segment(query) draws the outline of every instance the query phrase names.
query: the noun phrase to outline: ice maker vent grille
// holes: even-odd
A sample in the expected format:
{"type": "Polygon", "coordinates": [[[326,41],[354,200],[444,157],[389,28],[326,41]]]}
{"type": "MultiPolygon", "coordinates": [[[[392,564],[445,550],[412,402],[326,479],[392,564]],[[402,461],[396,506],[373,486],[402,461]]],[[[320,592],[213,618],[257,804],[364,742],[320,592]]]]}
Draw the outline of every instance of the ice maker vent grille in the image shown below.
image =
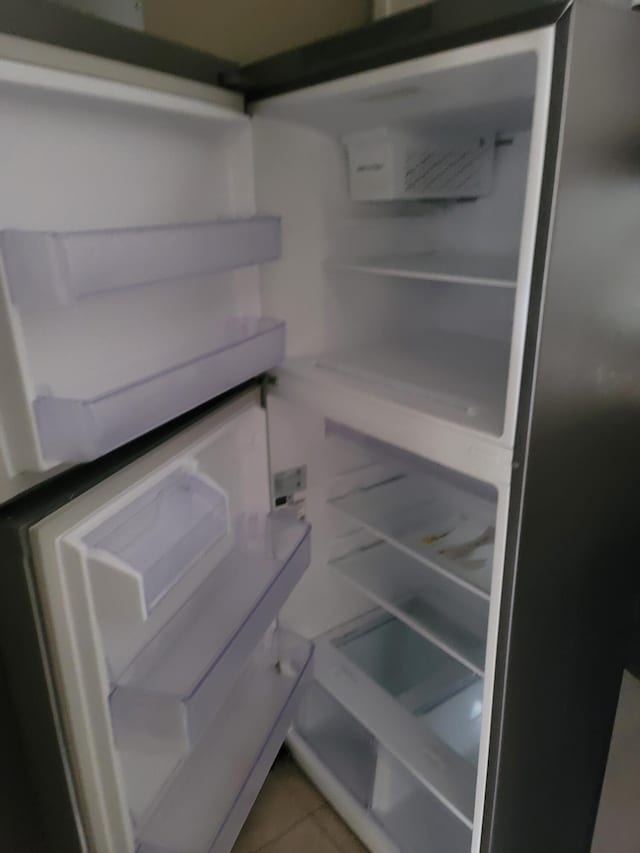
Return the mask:
{"type": "Polygon", "coordinates": [[[434,194],[443,196],[464,197],[478,196],[486,192],[486,169],[487,147],[482,140],[476,146],[426,147],[419,150],[408,150],[405,158],[404,191],[409,195],[427,196],[434,194]]]}

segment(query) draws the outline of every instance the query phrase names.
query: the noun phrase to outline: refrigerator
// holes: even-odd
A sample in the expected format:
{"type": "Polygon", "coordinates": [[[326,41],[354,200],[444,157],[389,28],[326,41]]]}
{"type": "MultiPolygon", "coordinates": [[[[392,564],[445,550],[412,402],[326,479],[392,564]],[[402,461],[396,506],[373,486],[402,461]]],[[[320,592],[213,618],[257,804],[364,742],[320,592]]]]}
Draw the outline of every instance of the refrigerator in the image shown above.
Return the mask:
{"type": "Polygon", "coordinates": [[[0,446],[1,658],[8,699],[3,734],[15,774],[16,813],[42,828],[43,850],[68,853],[229,853],[280,748],[286,743],[298,764],[369,849],[377,853],[588,853],[622,674],[632,582],[639,395],[638,72],[640,17],[597,2],[442,2],[244,68],[46,4],[6,3],[0,14],[1,151],[0,446]]]}

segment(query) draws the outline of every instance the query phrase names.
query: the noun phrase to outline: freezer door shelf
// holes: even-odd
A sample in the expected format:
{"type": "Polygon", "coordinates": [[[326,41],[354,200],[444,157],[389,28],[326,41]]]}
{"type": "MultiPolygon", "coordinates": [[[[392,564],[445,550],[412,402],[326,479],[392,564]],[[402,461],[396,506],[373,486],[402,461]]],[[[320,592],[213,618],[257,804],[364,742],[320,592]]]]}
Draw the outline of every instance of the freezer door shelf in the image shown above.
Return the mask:
{"type": "Polygon", "coordinates": [[[239,219],[134,228],[67,232],[42,232],[6,229],[0,236],[0,247],[12,302],[22,309],[41,309],[58,304],[65,304],[104,292],[204,275],[274,260],[281,256],[280,218],[272,216],[258,216],[239,219]]]}
{"type": "MultiPolygon", "coordinates": [[[[266,518],[254,516],[243,519],[234,548],[196,591],[137,656],[117,681],[109,700],[116,746],[127,754],[127,766],[137,775],[139,762],[145,762],[145,756],[166,754],[169,765],[173,756],[185,756],[200,739],[254,649],[309,564],[310,554],[310,527],[286,511],[277,511],[266,518]]],[[[144,803],[140,785],[134,792],[137,803],[144,803]]],[[[137,814],[142,806],[130,807],[137,814]]]]}
{"type": "Polygon", "coordinates": [[[397,620],[384,614],[373,614],[319,639],[316,644],[316,677],[319,683],[343,706],[405,767],[408,772],[463,824],[471,829],[473,821],[482,703],[482,680],[397,620]]]}
{"type": "Polygon", "coordinates": [[[285,737],[301,696],[311,676],[313,650],[310,644],[286,634],[276,634],[273,647],[259,649],[194,751],[175,777],[170,780],[147,819],[137,829],[138,853],[228,853],[232,846],[285,737]]]}
{"type": "Polygon", "coordinates": [[[164,371],[90,399],[70,399],[43,393],[34,400],[33,407],[43,458],[51,463],[68,463],[92,460],[213,398],[278,365],[285,356],[285,323],[262,317],[257,318],[235,318],[227,323],[226,332],[213,349],[164,371]]]}
{"type": "Polygon", "coordinates": [[[315,680],[307,690],[299,706],[289,742],[297,759],[333,805],[347,819],[369,847],[378,853],[470,853],[471,831],[408,772],[382,745],[377,739],[315,680]]]}

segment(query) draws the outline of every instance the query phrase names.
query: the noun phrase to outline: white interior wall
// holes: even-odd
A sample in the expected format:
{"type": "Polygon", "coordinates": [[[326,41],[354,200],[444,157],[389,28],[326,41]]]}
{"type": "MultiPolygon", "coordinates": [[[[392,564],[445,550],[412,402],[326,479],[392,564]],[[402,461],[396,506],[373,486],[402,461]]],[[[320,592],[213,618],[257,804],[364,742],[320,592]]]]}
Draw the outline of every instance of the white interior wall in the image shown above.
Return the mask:
{"type": "Polygon", "coordinates": [[[432,249],[517,256],[520,235],[529,146],[529,133],[515,134],[513,143],[496,148],[496,177],[494,190],[488,197],[465,203],[413,203],[402,206],[416,214],[410,217],[393,215],[394,205],[354,203],[349,199],[346,150],[338,138],[330,134],[292,122],[279,121],[257,115],[254,119],[258,208],[282,215],[283,257],[261,271],[266,314],[288,320],[288,356],[295,357],[424,333],[429,329],[456,330],[504,340],[510,338],[513,309],[513,291],[418,281],[326,269],[327,260],[393,251],[410,253],[432,249]]]}

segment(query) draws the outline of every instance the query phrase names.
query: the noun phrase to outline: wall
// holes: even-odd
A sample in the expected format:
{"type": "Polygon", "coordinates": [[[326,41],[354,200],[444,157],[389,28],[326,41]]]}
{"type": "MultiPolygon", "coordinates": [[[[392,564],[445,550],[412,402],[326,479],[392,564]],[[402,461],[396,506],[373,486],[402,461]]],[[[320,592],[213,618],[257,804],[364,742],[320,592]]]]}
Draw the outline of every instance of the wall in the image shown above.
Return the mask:
{"type": "Polygon", "coordinates": [[[422,5],[432,2],[434,0],[373,0],[373,17],[378,18],[385,17],[389,15],[394,14],[422,5]]]}
{"type": "Polygon", "coordinates": [[[139,29],[143,29],[143,17],[142,0],[55,0],[58,4],[79,10],[111,21],[129,27],[139,29]]]}
{"type": "Polygon", "coordinates": [[[371,19],[371,0],[180,0],[144,0],[145,28],[151,33],[192,46],[225,58],[244,63],[365,24],[371,19]]]}

